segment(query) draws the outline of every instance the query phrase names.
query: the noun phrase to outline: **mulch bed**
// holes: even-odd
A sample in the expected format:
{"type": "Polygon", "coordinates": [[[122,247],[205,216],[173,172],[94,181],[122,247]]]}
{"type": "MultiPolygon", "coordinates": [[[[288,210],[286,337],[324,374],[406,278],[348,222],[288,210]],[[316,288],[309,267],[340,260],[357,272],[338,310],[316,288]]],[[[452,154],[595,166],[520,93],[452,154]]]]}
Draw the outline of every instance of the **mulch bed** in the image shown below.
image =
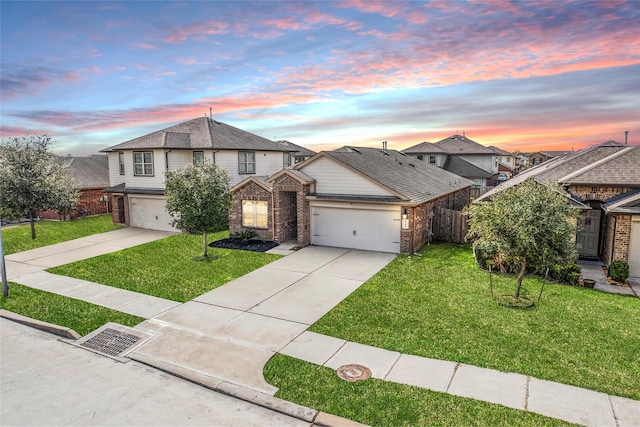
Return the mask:
{"type": "Polygon", "coordinates": [[[252,239],[245,243],[243,243],[237,240],[229,238],[225,238],[217,241],[212,242],[208,245],[209,247],[231,249],[236,249],[252,251],[259,252],[264,252],[273,248],[279,245],[279,244],[273,241],[265,241],[257,239],[252,239]]]}

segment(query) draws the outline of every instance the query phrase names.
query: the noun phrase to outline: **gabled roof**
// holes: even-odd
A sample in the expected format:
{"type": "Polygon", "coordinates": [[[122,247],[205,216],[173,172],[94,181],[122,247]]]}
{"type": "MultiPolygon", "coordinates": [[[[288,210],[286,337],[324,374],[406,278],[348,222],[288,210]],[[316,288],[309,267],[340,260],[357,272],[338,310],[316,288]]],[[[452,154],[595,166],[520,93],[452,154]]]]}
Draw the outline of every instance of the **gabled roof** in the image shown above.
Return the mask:
{"type": "Polygon", "coordinates": [[[419,204],[472,185],[471,181],[424,162],[414,159],[394,150],[383,151],[378,149],[366,147],[344,147],[337,150],[328,152],[324,151],[305,162],[298,165],[293,169],[303,169],[321,157],[328,157],[350,168],[376,182],[410,203],[419,204]]]}
{"type": "Polygon", "coordinates": [[[316,154],[316,152],[301,146],[285,140],[278,140],[277,142],[280,147],[285,151],[291,151],[294,156],[310,157],[316,154]]]}
{"type": "Polygon", "coordinates": [[[442,149],[445,152],[452,155],[459,154],[495,154],[494,151],[485,146],[478,143],[462,135],[453,135],[435,143],[435,145],[442,149]]]}
{"type": "Polygon", "coordinates": [[[589,182],[589,184],[607,185],[633,185],[640,186],[640,181],[636,178],[639,173],[640,163],[628,163],[625,159],[625,155],[615,155],[623,150],[628,150],[630,159],[636,158],[637,152],[637,147],[629,147],[622,144],[613,144],[609,141],[604,143],[592,146],[551,159],[525,171],[506,181],[499,186],[482,195],[478,200],[484,199],[501,190],[521,183],[527,179],[532,178],[541,183],[554,182],[564,184],[574,184],[581,183],[587,178],[598,178],[599,182],[589,182]]]}
{"type": "Polygon", "coordinates": [[[295,179],[301,183],[305,184],[315,182],[315,179],[311,177],[305,173],[299,170],[294,169],[290,167],[277,172],[269,176],[266,180],[271,183],[280,176],[286,174],[291,176],[295,179]]]}
{"type": "Polygon", "coordinates": [[[618,195],[608,200],[603,206],[605,212],[631,214],[640,214],[640,188],[629,192],[618,195]]]}
{"type": "Polygon", "coordinates": [[[74,157],[68,156],[66,157],[56,156],[55,159],[60,162],[70,175],[77,183],[80,189],[97,188],[105,188],[109,186],[109,181],[108,158],[106,155],[93,155],[86,157],[74,157]]]}
{"type": "Polygon", "coordinates": [[[443,167],[443,169],[460,176],[466,178],[489,178],[493,176],[491,172],[485,170],[457,156],[449,156],[443,167]]]}
{"type": "Polygon", "coordinates": [[[493,151],[497,154],[503,156],[514,156],[516,155],[511,153],[494,146],[488,146],[487,148],[491,149],[493,151]]]}
{"type": "Polygon", "coordinates": [[[640,146],[635,146],[622,149],[613,154],[573,172],[559,179],[559,182],[570,184],[589,184],[606,185],[610,184],[623,185],[640,186],[640,146]]]}
{"type": "Polygon", "coordinates": [[[123,150],[146,149],[176,149],[199,150],[205,149],[224,150],[280,151],[285,152],[290,152],[295,150],[282,147],[277,143],[249,132],[234,127],[205,117],[202,117],[185,122],[106,148],[102,152],[110,152],[123,150]]]}
{"type": "Polygon", "coordinates": [[[549,158],[553,158],[562,156],[570,152],[571,151],[565,150],[561,150],[563,151],[542,151],[536,152],[543,155],[549,158]]]}
{"type": "Polygon", "coordinates": [[[271,183],[268,181],[266,176],[251,176],[245,179],[240,182],[231,188],[231,192],[234,192],[240,188],[245,186],[250,183],[254,183],[268,191],[271,192],[272,188],[271,183]]]}
{"type": "Polygon", "coordinates": [[[444,150],[433,143],[427,142],[423,142],[413,146],[401,151],[404,153],[409,154],[446,154],[444,150]]]}

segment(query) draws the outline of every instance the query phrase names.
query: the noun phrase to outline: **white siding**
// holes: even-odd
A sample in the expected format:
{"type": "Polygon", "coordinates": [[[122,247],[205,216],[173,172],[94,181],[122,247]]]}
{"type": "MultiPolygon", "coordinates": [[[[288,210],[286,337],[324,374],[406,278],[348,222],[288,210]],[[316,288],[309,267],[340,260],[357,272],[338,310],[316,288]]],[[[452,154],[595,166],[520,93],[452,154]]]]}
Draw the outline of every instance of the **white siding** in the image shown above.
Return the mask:
{"type": "Polygon", "coordinates": [[[193,156],[192,151],[184,150],[172,150],[167,153],[168,163],[168,170],[172,171],[185,168],[188,164],[193,164],[193,156]]]}
{"type": "Polygon", "coordinates": [[[232,186],[251,176],[264,176],[272,174],[283,169],[283,152],[271,152],[255,151],[256,170],[255,174],[238,174],[238,151],[224,150],[215,153],[215,161],[218,166],[227,170],[232,182],[232,186]]]}
{"type": "Polygon", "coordinates": [[[128,187],[141,188],[164,188],[164,177],[165,165],[164,150],[160,149],[158,150],[135,150],[138,151],[153,151],[153,157],[154,176],[134,176],[133,155],[133,150],[124,151],[125,175],[119,175],[119,152],[109,153],[109,170],[110,184],[113,186],[123,183],[128,187]]]}
{"type": "Polygon", "coordinates": [[[372,180],[361,175],[349,168],[328,157],[322,157],[313,161],[301,169],[302,171],[316,180],[316,193],[323,194],[338,194],[370,196],[391,196],[395,195],[372,180]]]}

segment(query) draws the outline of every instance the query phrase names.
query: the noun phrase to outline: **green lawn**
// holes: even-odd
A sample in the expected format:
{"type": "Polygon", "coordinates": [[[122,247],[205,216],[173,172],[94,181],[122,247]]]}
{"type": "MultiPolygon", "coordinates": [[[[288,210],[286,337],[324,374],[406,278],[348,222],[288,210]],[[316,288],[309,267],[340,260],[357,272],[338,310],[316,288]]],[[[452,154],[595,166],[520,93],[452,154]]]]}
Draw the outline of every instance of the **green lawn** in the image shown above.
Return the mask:
{"type": "Polygon", "coordinates": [[[24,286],[13,282],[9,282],[9,297],[0,297],[0,308],[25,316],[58,325],[73,329],[81,335],[85,335],[109,322],[113,322],[128,326],[134,326],[145,319],[79,300],[24,286]]]}
{"type": "MultiPolygon", "coordinates": [[[[280,258],[278,255],[247,251],[209,248],[210,261],[196,261],[192,259],[202,254],[202,239],[200,235],[180,234],[113,253],[49,269],[51,273],[74,277],[120,288],[181,302],[185,302],[280,258]]],[[[208,235],[209,242],[229,236],[227,231],[208,235]]]]}
{"type": "Polygon", "coordinates": [[[7,255],[78,238],[121,228],[120,225],[113,224],[111,214],[80,218],[68,221],[60,221],[44,220],[37,222],[35,226],[36,232],[36,240],[31,239],[31,229],[29,224],[16,226],[6,226],[2,228],[2,236],[5,254],[7,255]]]}
{"type": "Polygon", "coordinates": [[[280,389],[275,396],[319,410],[375,426],[564,426],[573,425],[563,421],[545,417],[541,415],[509,408],[499,405],[432,391],[415,387],[374,379],[358,382],[349,382],[339,379],[334,370],[278,354],[267,363],[264,373],[267,381],[280,389]]]}
{"type": "MultiPolygon", "coordinates": [[[[548,283],[539,304],[533,309],[511,309],[498,306],[490,299],[488,273],[477,268],[469,246],[433,245],[421,251],[420,256],[400,256],[311,327],[312,331],[360,343],[409,354],[464,363],[503,371],[514,372],[640,400],[640,304],[640,299],[599,292],[584,288],[548,283]]],[[[493,277],[498,293],[514,293],[515,277],[493,277]]],[[[537,295],[543,280],[527,278],[523,287],[532,295],[537,295]]]]}

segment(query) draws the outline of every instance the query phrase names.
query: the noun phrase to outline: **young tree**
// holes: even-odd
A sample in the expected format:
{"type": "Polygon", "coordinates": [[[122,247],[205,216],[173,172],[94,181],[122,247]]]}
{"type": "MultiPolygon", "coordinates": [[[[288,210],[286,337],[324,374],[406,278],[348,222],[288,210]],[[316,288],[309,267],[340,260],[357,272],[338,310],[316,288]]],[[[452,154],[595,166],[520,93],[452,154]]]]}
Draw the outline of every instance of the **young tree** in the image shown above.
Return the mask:
{"type": "Polygon", "coordinates": [[[517,286],[514,297],[519,298],[523,280],[527,267],[541,271],[554,265],[574,261],[576,257],[575,238],[578,210],[571,207],[566,197],[561,194],[562,190],[555,185],[542,185],[530,178],[522,183],[506,189],[493,195],[489,201],[471,205],[467,211],[470,217],[470,229],[467,237],[474,240],[474,247],[480,250],[495,263],[516,266],[518,270],[517,286]]]}
{"type": "Polygon", "coordinates": [[[199,165],[189,165],[184,169],[166,172],[166,188],[165,193],[167,201],[166,208],[173,218],[173,226],[190,233],[202,233],[203,239],[203,256],[208,258],[207,245],[207,233],[223,230],[228,227],[228,220],[232,197],[230,190],[230,179],[226,171],[209,162],[199,165]]]}
{"type": "Polygon", "coordinates": [[[12,137],[1,141],[0,148],[0,216],[7,218],[18,218],[25,217],[30,219],[32,240],[36,238],[35,221],[38,212],[51,209],[56,210],[63,206],[67,207],[74,206],[80,196],[75,183],[66,170],[50,151],[52,142],[50,137],[46,135],[36,136],[12,137]]]}

